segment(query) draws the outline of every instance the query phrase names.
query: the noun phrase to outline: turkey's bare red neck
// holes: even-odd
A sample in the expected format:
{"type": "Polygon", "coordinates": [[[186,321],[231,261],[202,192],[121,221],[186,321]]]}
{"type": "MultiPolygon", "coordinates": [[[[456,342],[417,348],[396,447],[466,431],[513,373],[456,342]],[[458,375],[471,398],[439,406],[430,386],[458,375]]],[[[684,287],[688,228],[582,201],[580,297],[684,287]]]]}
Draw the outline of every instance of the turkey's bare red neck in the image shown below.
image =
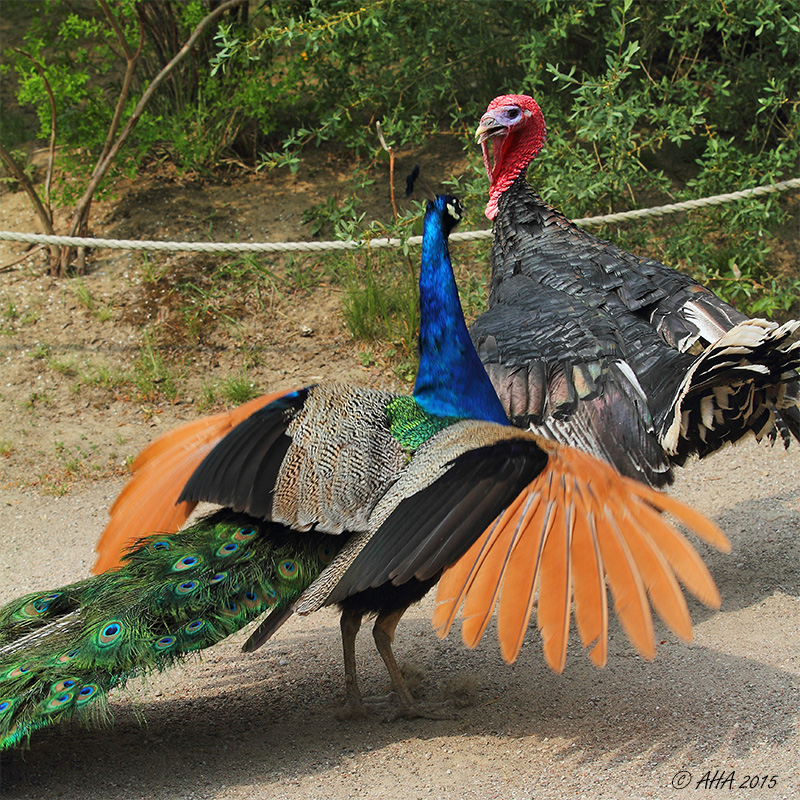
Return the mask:
{"type": "MultiPolygon", "coordinates": [[[[493,103],[500,101],[511,103],[517,98],[525,98],[530,104],[521,105],[524,121],[505,128],[505,132],[491,136],[493,152],[493,164],[488,151],[488,139],[481,143],[485,167],[490,181],[489,201],[485,211],[487,217],[492,220],[497,216],[500,197],[527,169],[532,160],[544,145],[546,130],[544,118],[538,106],[530,97],[509,95],[503,98],[498,98],[493,103]]],[[[491,104],[486,114],[491,112],[491,104]]]]}

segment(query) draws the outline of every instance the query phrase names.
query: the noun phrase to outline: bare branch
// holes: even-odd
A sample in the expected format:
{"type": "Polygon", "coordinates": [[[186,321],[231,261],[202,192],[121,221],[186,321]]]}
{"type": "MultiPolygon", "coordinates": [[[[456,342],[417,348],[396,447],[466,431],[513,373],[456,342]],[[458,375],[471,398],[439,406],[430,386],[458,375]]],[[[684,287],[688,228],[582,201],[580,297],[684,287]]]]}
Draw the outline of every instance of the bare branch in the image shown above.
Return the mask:
{"type": "MultiPolygon", "coordinates": [[[[33,184],[24,171],[5,147],[0,142],[0,158],[14,178],[20,183],[30,198],[39,219],[46,234],[51,235],[55,234],[52,222],[52,213],[44,207],[33,184]]],[[[52,245],[48,247],[50,255],[50,269],[58,261],[58,248],[52,245]]]]}
{"type": "Polygon", "coordinates": [[[28,259],[39,251],[45,247],[45,245],[39,245],[34,247],[26,252],[21,256],[13,261],[6,264],[0,267],[0,273],[7,272],[9,271],[18,264],[28,259]]]}
{"type": "Polygon", "coordinates": [[[390,162],[390,193],[393,212],[393,216],[395,224],[397,223],[398,214],[397,209],[394,188],[394,164],[395,158],[392,148],[388,146],[383,134],[380,121],[375,121],[376,129],[382,148],[389,154],[390,162]]]}
{"type": "Polygon", "coordinates": [[[20,183],[30,198],[34,206],[36,213],[39,218],[45,233],[53,236],[55,232],[53,228],[51,216],[43,205],[33,184],[22,168],[13,157],[0,142],[0,158],[14,178],[20,183]]]}
{"type": "Polygon", "coordinates": [[[107,4],[104,0],[97,0],[106,15],[123,49],[126,60],[126,69],[113,117],[102,149],[96,166],[95,171],[99,168],[112,145],[118,130],[133,80],[136,64],[143,48],[145,37],[142,23],[139,19],[139,43],[135,52],[131,49],[116,19],[107,4]]]}

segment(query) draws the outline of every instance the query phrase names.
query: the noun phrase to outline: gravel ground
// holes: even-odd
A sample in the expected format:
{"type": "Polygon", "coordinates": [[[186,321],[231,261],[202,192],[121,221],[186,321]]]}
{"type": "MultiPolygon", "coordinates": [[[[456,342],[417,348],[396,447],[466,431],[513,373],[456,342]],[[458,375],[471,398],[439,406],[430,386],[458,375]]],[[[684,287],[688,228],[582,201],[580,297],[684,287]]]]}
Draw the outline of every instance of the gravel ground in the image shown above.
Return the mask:
{"type": "MultiPolygon", "coordinates": [[[[800,486],[800,447],[787,452],[749,443],[683,470],[672,493],[713,517],[728,532],[734,547],[730,556],[702,550],[723,595],[723,610],[715,614],[691,603],[696,640],[688,646],[661,629],[657,660],[649,664],[636,657],[618,627],[613,628],[607,669],[595,670],[573,637],[564,675],[552,674],[543,662],[538,634],[533,626],[517,663],[509,668],[502,661],[491,630],[476,652],[467,651],[454,634],[442,643],[431,632],[432,597],[410,611],[398,629],[397,656],[413,669],[417,692],[427,700],[453,699],[458,719],[435,721],[338,721],[332,712],[343,697],[338,619],[331,611],[291,622],[269,644],[250,657],[239,651],[246,631],[172,672],[137,681],[113,696],[114,726],[89,731],[73,723],[37,734],[29,751],[4,754],[0,763],[0,793],[7,798],[226,798],[504,798],[551,798],[800,797],[800,486]]],[[[92,549],[120,483],[105,483],[55,499],[27,490],[5,490],[0,511],[0,599],[84,577],[92,561],[92,549]]],[[[359,641],[360,672],[366,693],[381,692],[388,681],[366,631],[359,641]]]]}

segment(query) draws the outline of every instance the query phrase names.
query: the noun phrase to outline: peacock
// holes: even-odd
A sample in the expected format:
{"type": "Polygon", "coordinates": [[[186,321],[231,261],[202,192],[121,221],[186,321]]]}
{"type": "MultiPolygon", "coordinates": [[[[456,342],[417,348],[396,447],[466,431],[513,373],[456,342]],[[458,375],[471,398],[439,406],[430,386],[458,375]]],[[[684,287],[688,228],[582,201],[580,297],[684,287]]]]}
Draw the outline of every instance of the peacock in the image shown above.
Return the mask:
{"type": "MultiPolygon", "coordinates": [[[[197,650],[210,646],[268,612],[245,646],[257,648],[291,616],[335,604],[341,606],[347,706],[356,714],[364,708],[356,677],[353,645],[363,614],[376,614],[374,635],[404,716],[425,714],[406,687],[391,650],[395,629],[405,610],[439,582],[434,627],[444,637],[463,608],[462,638],[470,648],[477,645],[497,610],[497,631],[503,658],[512,663],[521,649],[535,600],[546,662],[563,670],[573,601],[578,632],[594,663],[602,666],[607,658],[608,584],[623,628],[638,651],[648,659],[655,655],[651,605],[674,633],[688,640],[692,626],[679,581],[705,604],[716,608],[721,600],[712,578],[691,544],[658,512],[667,510],[713,546],[728,549],[727,540],[713,523],[668,497],[627,478],[588,455],[511,426],[470,341],[457,296],[446,237],[462,214],[457,199],[444,195],[429,204],[425,215],[421,278],[420,366],[413,397],[330,382],[284,393],[252,412],[222,436],[232,419],[215,422],[219,442],[197,463],[197,426],[187,425],[192,465],[169,473],[179,486],[162,485],[163,492],[186,508],[201,500],[217,503],[221,509],[179,532],[159,531],[132,544],[118,567],[71,585],[28,595],[0,608],[0,746],[23,745],[36,730],[74,717],[88,722],[108,716],[107,692],[138,674],[168,667],[197,650]]],[[[183,453],[174,436],[154,461],[183,453]]],[[[103,544],[112,551],[120,544],[110,535],[103,544]]]]}
{"type": "Polygon", "coordinates": [[[746,317],[691,278],[652,259],[638,257],[584,231],[541,200],[525,179],[526,169],[544,145],[547,131],[539,105],[528,95],[503,95],[492,100],[476,131],[490,185],[486,215],[494,222],[489,310],[478,318],[471,329],[473,341],[512,422],[564,443],[580,447],[613,464],[622,473],[659,487],[672,481],[673,468],[693,455],[702,457],[752,432],[757,439],[800,439],[800,343],[793,340],[800,322],[775,323],[746,317]]]}

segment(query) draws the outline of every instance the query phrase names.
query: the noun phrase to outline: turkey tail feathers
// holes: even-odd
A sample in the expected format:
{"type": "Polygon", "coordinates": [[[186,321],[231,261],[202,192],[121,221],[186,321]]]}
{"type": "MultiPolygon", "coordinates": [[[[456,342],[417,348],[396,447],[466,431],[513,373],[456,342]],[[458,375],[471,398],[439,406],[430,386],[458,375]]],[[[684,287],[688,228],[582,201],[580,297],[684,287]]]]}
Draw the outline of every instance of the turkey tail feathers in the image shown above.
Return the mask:
{"type": "Polygon", "coordinates": [[[797,437],[797,427],[791,424],[798,416],[797,383],[800,366],[800,341],[791,340],[800,327],[800,321],[791,321],[781,325],[761,319],[749,319],[735,326],[706,349],[691,366],[677,390],[674,399],[658,420],[659,438],[666,452],[679,458],[696,451],[701,457],[728,442],[734,442],[751,431],[759,441],[766,434],[774,441],[779,433],[787,446],[790,432],[797,437]]]}
{"type": "Polygon", "coordinates": [[[467,647],[476,646],[497,606],[499,639],[503,657],[510,663],[518,657],[538,592],[538,626],[542,634],[546,662],[559,673],[565,664],[570,613],[573,605],[580,638],[595,665],[604,666],[607,656],[608,613],[606,583],[615,599],[615,611],[629,639],[641,656],[650,659],[656,655],[650,603],[664,622],[680,637],[689,641],[692,633],[690,617],[678,580],[704,604],[717,609],[721,600],[714,581],[697,553],[671,523],[653,509],[669,512],[707,542],[722,550],[730,549],[725,535],[710,521],[671,498],[637,482],[620,476],[610,467],[575,449],[543,443],[551,457],[547,469],[535,479],[474,543],[467,553],[441,576],[433,625],[441,637],[448,634],[462,605],[462,636],[467,647]]]}

